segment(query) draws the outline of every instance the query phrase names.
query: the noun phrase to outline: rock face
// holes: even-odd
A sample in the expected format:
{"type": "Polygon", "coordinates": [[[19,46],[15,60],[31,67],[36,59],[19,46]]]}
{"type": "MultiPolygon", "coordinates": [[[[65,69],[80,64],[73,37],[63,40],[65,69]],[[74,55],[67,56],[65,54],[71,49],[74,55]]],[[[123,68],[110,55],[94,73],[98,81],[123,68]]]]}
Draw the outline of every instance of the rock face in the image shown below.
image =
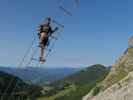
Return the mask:
{"type": "Polygon", "coordinates": [[[128,75],[129,72],[133,71],[133,48],[128,48],[121,57],[117,60],[115,64],[114,63],[110,72],[102,83],[102,84],[104,88],[105,89],[109,87],[115,83],[119,81],[124,78],[124,77],[128,75]]]}
{"type": "Polygon", "coordinates": [[[84,97],[83,96],[83,100],[133,100],[133,72],[132,72],[130,73],[129,73],[127,77],[126,77],[122,80],[115,84],[110,87],[103,92],[99,93],[98,95],[93,97],[94,98],[88,98],[91,96],[87,95],[84,97]]]}
{"type": "Polygon", "coordinates": [[[109,73],[105,79],[100,83],[96,86],[101,89],[99,90],[95,90],[98,91],[94,96],[94,93],[95,89],[92,89],[90,93],[82,98],[84,99],[82,100],[133,100],[133,38],[132,36],[129,40],[129,47],[117,61],[113,64],[111,69],[109,73]]]}
{"type": "Polygon", "coordinates": [[[133,47],[133,36],[131,37],[130,37],[128,41],[129,47],[133,47]]]}

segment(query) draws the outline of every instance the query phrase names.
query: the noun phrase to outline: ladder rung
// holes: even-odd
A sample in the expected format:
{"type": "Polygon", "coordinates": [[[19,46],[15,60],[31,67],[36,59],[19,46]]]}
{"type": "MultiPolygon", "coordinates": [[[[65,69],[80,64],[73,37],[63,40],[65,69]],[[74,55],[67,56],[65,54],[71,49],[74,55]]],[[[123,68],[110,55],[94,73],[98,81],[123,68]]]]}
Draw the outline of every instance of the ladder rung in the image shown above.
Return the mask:
{"type": "Polygon", "coordinates": [[[70,16],[72,16],[71,12],[70,12],[62,6],[58,7],[65,13],[70,16]]]}
{"type": "Polygon", "coordinates": [[[60,27],[64,28],[64,25],[61,24],[55,20],[53,20],[53,24],[54,23],[60,26],[60,27]]]}

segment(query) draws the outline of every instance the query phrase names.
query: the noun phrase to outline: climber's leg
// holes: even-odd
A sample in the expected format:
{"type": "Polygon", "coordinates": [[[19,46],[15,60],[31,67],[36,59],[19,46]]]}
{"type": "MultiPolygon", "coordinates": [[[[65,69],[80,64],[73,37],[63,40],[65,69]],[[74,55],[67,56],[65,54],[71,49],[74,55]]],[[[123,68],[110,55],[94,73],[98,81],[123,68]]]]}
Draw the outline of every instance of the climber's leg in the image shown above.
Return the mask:
{"type": "Polygon", "coordinates": [[[45,62],[44,53],[46,52],[44,52],[46,44],[46,37],[47,39],[46,34],[45,32],[42,32],[40,38],[40,62],[45,62]]]}

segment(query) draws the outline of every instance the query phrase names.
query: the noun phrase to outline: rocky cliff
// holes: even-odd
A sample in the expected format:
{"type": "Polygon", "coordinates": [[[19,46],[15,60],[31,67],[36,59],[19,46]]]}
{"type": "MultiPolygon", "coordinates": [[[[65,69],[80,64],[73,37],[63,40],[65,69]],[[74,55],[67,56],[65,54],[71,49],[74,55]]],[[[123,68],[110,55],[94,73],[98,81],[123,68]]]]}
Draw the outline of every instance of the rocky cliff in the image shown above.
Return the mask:
{"type": "Polygon", "coordinates": [[[129,45],[129,47],[117,61],[113,64],[111,69],[109,73],[105,79],[93,89],[91,91],[89,94],[83,97],[83,100],[133,100],[133,93],[130,92],[133,92],[133,41],[132,43],[133,39],[133,38],[130,38],[129,45]]]}
{"type": "Polygon", "coordinates": [[[127,75],[129,76],[127,76],[123,79],[110,87],[103,92],[99,93],[98,95],[93,97],[89,94],[84,97],[83,96],[83,100],[133,100],[133,72],[132,72],[127,75]]]}

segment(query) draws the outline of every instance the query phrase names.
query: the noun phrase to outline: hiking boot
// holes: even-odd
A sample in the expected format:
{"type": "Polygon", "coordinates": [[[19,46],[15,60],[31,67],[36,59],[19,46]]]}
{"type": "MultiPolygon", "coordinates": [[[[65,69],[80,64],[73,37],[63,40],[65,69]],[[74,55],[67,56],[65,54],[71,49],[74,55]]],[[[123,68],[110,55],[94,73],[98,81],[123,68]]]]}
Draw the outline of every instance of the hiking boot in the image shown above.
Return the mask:
{"type": "Polygon", "coordinates": [[[42,63],[44,63],[46,60],[42,57],[40,57],[39,61],[42,63]]]}

